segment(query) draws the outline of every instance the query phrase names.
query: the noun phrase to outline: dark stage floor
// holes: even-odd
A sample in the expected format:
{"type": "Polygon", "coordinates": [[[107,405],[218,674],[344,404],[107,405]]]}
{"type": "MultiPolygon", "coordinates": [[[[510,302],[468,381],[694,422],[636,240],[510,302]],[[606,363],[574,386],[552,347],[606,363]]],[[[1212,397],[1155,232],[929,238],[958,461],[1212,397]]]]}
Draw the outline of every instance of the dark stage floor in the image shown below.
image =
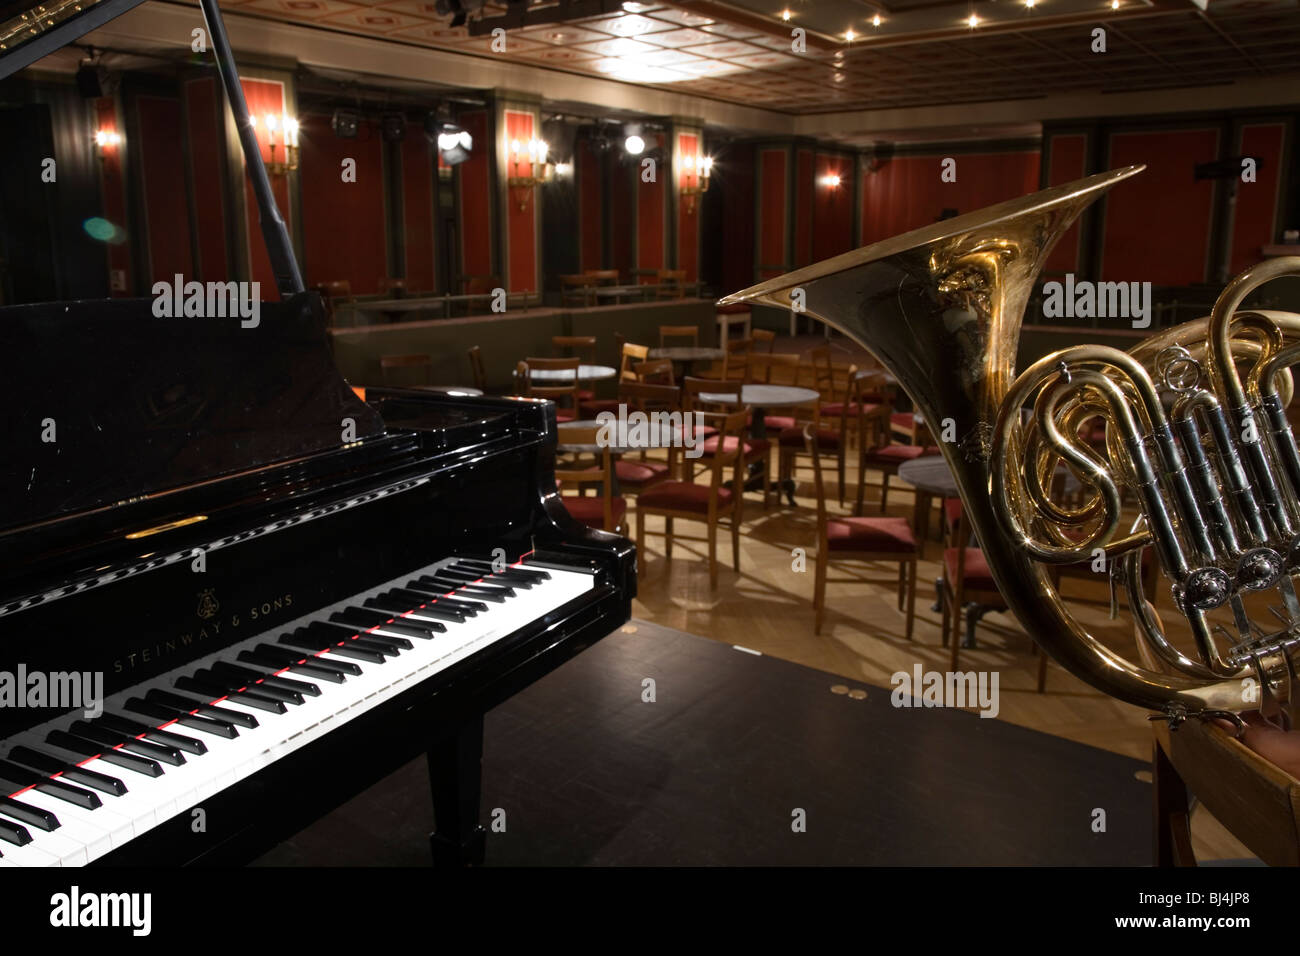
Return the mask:
{"type": "MultiPolygon", "coordinates": [[[[615,633],[486,716],[483,821],[503,809],[506,831],[488,835],[488,865],[1019,865],[1146,865],[1150,863],[1150,786],[1134,778],[1142,762],[953,709],[894,708],[888,691],[868,687],[866,700],[831,691],[843,678],[638,621],[636,633],[615,633]],[[642,702],[644,678],[654,679],[656,702],[642,702]],[[806,811],[806,833],[792,830],[795,809],[806,811]],[[1105,832],[1094,832],[1097,809],[1105,811],[1105,832]]],[[[259,860],[262,865],[428,865],[432,813],[425,765],[417,760],[259,860]]]]}

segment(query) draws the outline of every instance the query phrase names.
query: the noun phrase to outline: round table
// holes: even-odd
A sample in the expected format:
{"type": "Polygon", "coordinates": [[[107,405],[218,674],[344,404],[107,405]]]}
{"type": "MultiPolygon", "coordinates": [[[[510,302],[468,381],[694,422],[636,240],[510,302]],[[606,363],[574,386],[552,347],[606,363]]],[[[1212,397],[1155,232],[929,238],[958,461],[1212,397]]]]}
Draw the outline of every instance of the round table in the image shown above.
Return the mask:
{"type": "Polygon", "coordinates": [[[727,352],[721,348],[682,346],[674,347],[661,347],[649,349],[647,357],[652,360],[668,359],[674,363],[675,368],[679,365],[694,365],[701,362],[711,362],[723,360],[727,352]]]}
{"type": "MultiPolygon", "coordinates": [[[[799,406],[812,403],[820,398],[820,393],[815,390],[801,387],[755,383],[751,384],[736,383],[740,389],[727,392],[715,392],[701,393],[697,398],[704,403],[728,404],[737,402],[737,393],[741,404],[752,408],[752,418],[751,435],[757,439],[765,439],[767,435],[765,420],[767,408],[799,406]]],[[[797,506],[794,497],[795,483],[791,477],[780,482],[778,492],[785,490],[790,507],[797,506]]],[[[756,483],[752,476],[746,487],[756,483]]]]}
{"type": "MultiPolygon", "coordinates": [[[[576,373],[578,381],[598,381],[613,378],[618,375],[618,370],[609,366],[581,364],[578,368],[576,373]]],[[[529,369],[530,380],[541,382],[572,382],[575,374],[573,369],[529,369]]]]}
{"type": "MultiPolygon", "coordinates": [[[[601,427],[604,423],[597,420],[577,420],[557,423],[557,450],[567,452],[583,454],[595,454],[607,449],[615,459],[625,453],[657,448],[684,447],[682,430],[674,427],[667,436],[662,429],[655,429],[647,435],[649,440],[658,437],[659,441],[647,440],[646,444],[620,445],[613,443],[607,445],[573,443],[564,441],[564,430],[569,429],[588,429],[601,427]]],[[[616,469],[612,477],[612,493],[617,496],[621,493],[616,469]]],[[[617,436],[617,427],[613,431],[617,436]]]]}

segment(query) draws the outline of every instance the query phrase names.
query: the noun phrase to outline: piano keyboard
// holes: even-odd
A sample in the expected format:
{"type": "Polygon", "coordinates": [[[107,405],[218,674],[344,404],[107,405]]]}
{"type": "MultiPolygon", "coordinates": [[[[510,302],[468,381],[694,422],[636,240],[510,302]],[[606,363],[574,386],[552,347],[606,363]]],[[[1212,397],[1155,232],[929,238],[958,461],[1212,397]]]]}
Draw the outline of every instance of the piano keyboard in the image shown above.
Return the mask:
{"type": "Polygon", "coordinates": [[[76,712],[11,737],[0,750],[0,866],[84,866],[433,675],[513,633],[593,588],[592,574],[521,563],[494,574],[488,562],[453,557],[291,622],[281,634],[278,627],[106,699],[103,716],[89,721],[76,712]]]}

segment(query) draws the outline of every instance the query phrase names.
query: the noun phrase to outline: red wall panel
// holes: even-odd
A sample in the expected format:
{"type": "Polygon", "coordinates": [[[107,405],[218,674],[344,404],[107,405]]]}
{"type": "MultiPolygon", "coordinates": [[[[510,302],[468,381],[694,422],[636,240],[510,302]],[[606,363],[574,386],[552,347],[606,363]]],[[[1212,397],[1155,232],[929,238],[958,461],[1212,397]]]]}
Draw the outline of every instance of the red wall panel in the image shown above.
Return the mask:
{"type": "MultiPolygon", "coordinates": [[[[1060,185],[1083,177],[1086,173],[1087,136],[1081,133],[1051,136],[1047,186],[1060,185]]],[[[1078,271],[1080,247],[1079,223],[1076,219],[1075,224],[1063,235],[1048,257],[1044,267],[1044,273],[1069,273],[1078,271]]]]}
{"type": "Polygon", "coordinates": [[[760,185],[759,208],[760,212],[759,223],[760,234],[758,242],[760,279],[778,275],[785,270],[786,252],[785,247],[787,195],[787,151],[783,149],[762,149],[759,157],[760,185]]]}
{"type": "Polygon", "coordinates": [[[459,124],[472,135],[473,145],[469,159],[458,166],[461,235],[462,239],[461,262],[464,275],[487,275],[492,273],[492,229],[490,183],[490,164],[493,160],[494,148],[488,133],[488,117],[485,110],[461,114],[459,124]]]}
{"type": "MultiPolygon", "coordinates": [[[[686,270],[686,282],[694,282],[698,277],[699,247],[699,218],[702,195],[679,196],[677,221],[678,231],[677,241],[678,247],[677,268],[686,270]]],[[[698,157],[701,153],[699,135],[682,133],[677,138],[677,151],[680,156],[698,157]]],[[[700,179],[697,171],[685,168],[680,171],[678,184],[680,188],[699,188],[700,179]]]]}
{"type": "Polygon", "coordinates": [[[634,265],[634,240],[636,228],[635,189],[639,181],[639,166],[624,166],[614,150],[610,150],[604,157],[609,177],[611,261],[608,266],[618,270],[623,281],[632,282],[634,265]]]}
{"type": "Polygon", "coordinates": [[[813,261],[819,261],[853,249],[853,176],[854,164],[852,158],[833,154],[818,154],[816,158],[813,212],[813,236],[812,247],[813,261]],[[826,181],[833,176],[839,177],[839,185],[833,187],[826,181]]]}
{"type": "MultiPolygon", "coordinates": [[[[103,205],[103,218],[121,230],[120,236],[125,237],[129,230],[123,173],[123,151],[126,146],[122,144],[99,150],[103,205]]],[[[110,273],[118,270],[125,281],[123,286],[110,292],[115,297],[134,295],[130,243],[124,241],[107,244],[107,256],[110,273]]],[[[115,100],[110,96],[95,100],[96,131],[122,132],[117,116],[115,100]]]]}
{"type": "Polygon", "coordinates": [[[302,195],[305,279],[309,285],[347,279],[354,294],[377,293],[378,280],[387,274],[382,145],[377,129],[363,125],[357,139],[342,139],[333,134],[328,116],[311,114],[302,117],[300,178],[302,195]],[[343,182],[341,176],[343,159],[356,160],[356,182],[343,182]]]}
{"type": "Polygon", "coordinates": [[[140,184],[148,246],[148,263],[145,278],[150,285],[161,280],[171,282],[177,273],[187,280],[193,278],[193,271],[182,137],[181,108],[179,100],[150,96],[140,96],[135,99],[139,131],[140,184]]]}
{"type": "Polygon", "coordinates": [[[737,144],[729,148],[724,158],[715,163],[714,172],[715,188],[722,188],[722,220],[725,225],[720,236],[712,236],[708,239],[722,244],[722,290],[729,292],[738,290],[752,284],[755,274],[755,208],[754,195],[755,153],[753,146],[737,144]]]}
{"type": "Polygon", "coordinates": [[[1102,280],[1139,281],[1176,285],[1205,281],[1214,195],[1213,180],[1194,181],[1194,165],[1216,159],[1220,137],[1217,128],[1194,129],[1128,132],[1111,134],[1109,169],[1145,162],[1146,172],[1114,187],[1106,197],[1102,269],[1102,280]]]}
{"type": "Polygon", "coordinates": [[[578,200],[579,252],[579,268],[583,270],[603,268],[603,224],[602,177],[600,157],[593,147],[590,140],[581,139],[576,143],[575,156],[575,172],[578,200]]]}
{"type": "Polygon", "coordinates": [[[813,227],[816,190],[813,150],[799,149],[796,154],[795,181],[793,265],[797,267],[810,264],[818,259],[813,250],[813,227]]]}
{"type": "Polygon", "coordinates": [[[186,81],[184,88],[187,113],[187,132],[190,144],[191,181],[194,189],[196,217],[195,229],[198,243],[198,262],[194,264],[194,274],[203,281],[226,279],[230,274],[226,242],[226,214],[221,159],[224,148],[222,101],[217,94],[216,79],[209,77],[186,81]]]}
{"type": "MultiPolygon", "coordinates": [[[[643,182],[640,164],[636,164],[637,256],[637,268],[643,270],[656,270],[665,268],[665,223],[666,199],[664,162],[658,165],[654,182],[643,182]]],[[[654,277],[639,277],[641,282],[654,282],[654,277]]],[[[664,137],[660,133],[656,137],[657,144],[662,146],[664,137]]]]}
{"type": "Polygon", "coordinates": [[[956,160],[956,182],[941,181],[942,155],[897,157],[865,175],[862,193],[862,232],[864,245],[876,242],[937,221],[944,209],[955,209],[961,214],[1036,191],[1039,183],[1040,153],[1035,150],[979,154],[959,154],[952,157],[956,160]]]}
{"type": "MultiPolygon", "coordinates": [[[[536,189],[515,188],[508,189],[509,198],[505,220],[507,255],[507,288],[513,292],[538,290],[537,273],[536,217],[540,194],[536,189]]],[[[504,113],[507,150],[514,141],[520,144],[519,153],[507,152],[507,177],[533,175],[527,143],[535,137],[533,113],[506,109],[504,113]]]]}
{"type": "Polygon", "coordinates": [[[436,282],[435,255],[433,178],[434,174],[434,148],[424,134],[423,124],[408,123],[406,136],[401,146],[402,154],[403,225],[405,256],[405,275],[409,291],[433,291],[436,282]]]}
{"type": "Polygon", "coordinates": [[[1285,127],[1280,123],[1246,125],[1241,132],[1241,155],[1258,158],[1255,183],[1239,182],[1233,227],[1231,270],[1234,275],[1260,260],[1260,246],[1277,241],[1276,220],[1283,156],[1285,127]]]}

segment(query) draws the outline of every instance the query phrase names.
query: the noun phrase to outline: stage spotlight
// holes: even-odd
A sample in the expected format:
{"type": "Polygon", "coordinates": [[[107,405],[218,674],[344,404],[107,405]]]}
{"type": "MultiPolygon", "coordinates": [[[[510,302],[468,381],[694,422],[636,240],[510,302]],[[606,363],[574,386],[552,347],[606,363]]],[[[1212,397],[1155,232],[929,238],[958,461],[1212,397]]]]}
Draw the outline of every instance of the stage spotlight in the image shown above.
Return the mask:
{"type": "Polygon", "coordinates": [[[645,141],[640,135],[633,133],[626,137],[624,144],[625,151],[631,155],[640,155],[645,149],[645,141]]]}
{"type": "Polygon", "coordinates": [[[438,147],[443,163],[448,166],[455,166],[469,159],[473,144],[471,133],[460,128],[454,124],[444,123],[437,137],[438,147]]]}
{"type": "Polygon", "coordinates": [[[331,126],[336,136],[346,139],[352,139],[357,137],[360,124],[360,117],[358,113],[352,110],[336,109],[332,115],[331,126]]]}
{"type": "Polygon", "coordinates": [[[391,142],[400,141],[404,138],[406,130],[406,123],[405,116],[400,113],[387,113],[382,115],[380,119],[382,134],[384,139],[391,142]]]}

